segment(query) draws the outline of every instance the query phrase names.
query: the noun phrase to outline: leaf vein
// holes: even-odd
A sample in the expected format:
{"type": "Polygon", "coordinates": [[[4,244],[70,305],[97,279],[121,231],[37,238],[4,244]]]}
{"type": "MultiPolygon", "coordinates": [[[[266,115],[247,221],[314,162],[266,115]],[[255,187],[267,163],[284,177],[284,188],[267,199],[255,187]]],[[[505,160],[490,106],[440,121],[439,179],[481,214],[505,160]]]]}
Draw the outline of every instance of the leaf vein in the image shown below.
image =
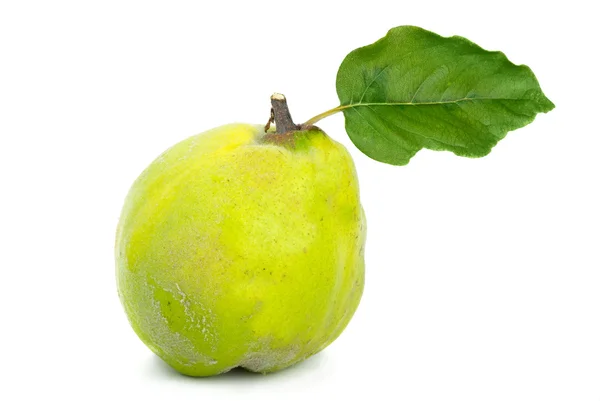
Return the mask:
{"type": "Polygon", "coordinates": [[[381,75],[385,70],[391,66],[391,64],[388,64],[376,74],[376,76],[372,79],[364,90],[358,102],[359,104],[363,99],[368,90],[372,85],[381,75]]]}

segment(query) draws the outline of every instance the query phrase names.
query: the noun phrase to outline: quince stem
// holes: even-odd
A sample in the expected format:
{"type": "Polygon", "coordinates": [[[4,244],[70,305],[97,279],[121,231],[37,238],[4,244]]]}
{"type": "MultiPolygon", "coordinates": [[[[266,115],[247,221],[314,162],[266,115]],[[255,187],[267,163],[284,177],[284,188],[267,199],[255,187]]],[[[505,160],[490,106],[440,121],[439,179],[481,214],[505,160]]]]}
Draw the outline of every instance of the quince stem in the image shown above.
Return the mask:
{"type": "Polygon", "coordinates": [[[270,127],[271,123],[275,123],[277,134],[284,134],[288,132],[301,130],[301,127],[293,122],[287,103],[285,96],[283,94],[275,93],[271,96],[271,116],[265,127],[265,133],[270,127]]]}

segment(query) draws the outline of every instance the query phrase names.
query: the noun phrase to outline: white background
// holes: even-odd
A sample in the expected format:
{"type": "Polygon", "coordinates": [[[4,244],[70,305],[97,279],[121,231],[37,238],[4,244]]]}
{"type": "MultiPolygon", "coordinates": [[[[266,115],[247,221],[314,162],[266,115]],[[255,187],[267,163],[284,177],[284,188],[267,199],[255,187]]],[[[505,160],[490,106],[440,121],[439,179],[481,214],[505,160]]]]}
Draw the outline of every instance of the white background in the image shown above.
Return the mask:
{"type": "Polygon", "coordinates": [[[1,1],[0,5],[0,341],[0,399],[271,400],[344,400],[351,396],[406,400],[600,401],[600,219],[599,212],[600,132],[598,118],[597,14],[589,1],[550,2],[368,1],[355,2],[215,1],[1,1]],[[347,52],[377,40],[391,27],[408,24],[420,26],[446,36],[459,34],[488,49],[504,51],[512,62],[530,65],[556,109],[524,128],[510,134],[484,159],[463,159],[446,152],[421,151],[405,168],[376,163],[357,151],[345,133],[341,114],[323,121],[319,126],[350,149],[356,163],[369,224],[366,287],[362,303],[344,334],[323,353],[281,373],[263,376],[238,371],[209,379],[189,379],[172,371],[140,342],[129,326],[116,294],[113,255],[114,232],[124,197],[135,177],[163,150],[188,136],[230,122],[266,123],[270,96],[275,91],[286,93],[293,114],[298,122],[337,105],[334,75],[347,52]]]}

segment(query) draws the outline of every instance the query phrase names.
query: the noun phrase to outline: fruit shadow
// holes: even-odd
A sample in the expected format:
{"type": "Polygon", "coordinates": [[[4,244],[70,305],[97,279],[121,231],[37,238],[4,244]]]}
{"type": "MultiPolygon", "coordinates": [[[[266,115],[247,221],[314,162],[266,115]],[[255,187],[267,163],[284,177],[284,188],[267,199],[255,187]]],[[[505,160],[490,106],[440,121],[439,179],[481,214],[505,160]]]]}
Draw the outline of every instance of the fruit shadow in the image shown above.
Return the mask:
{"type": "Polygon", "coordinates": [[[324,366],[326,358],[323,351],[304,361],[278,372],[263,374],[248,371],[242,368],[235,368],[226,373],[214,376],[206,377],[193,377],[180,374],[172,368],[156,355],[152,355],[148,363],[147,375],[153,380],[162,380],[195,383],[216,383],[220,382],[233,383],[250,383],[267,382],[277,380],[283,380],[303,375],[302,373],[309,374],[313,374],[324,366]]]}

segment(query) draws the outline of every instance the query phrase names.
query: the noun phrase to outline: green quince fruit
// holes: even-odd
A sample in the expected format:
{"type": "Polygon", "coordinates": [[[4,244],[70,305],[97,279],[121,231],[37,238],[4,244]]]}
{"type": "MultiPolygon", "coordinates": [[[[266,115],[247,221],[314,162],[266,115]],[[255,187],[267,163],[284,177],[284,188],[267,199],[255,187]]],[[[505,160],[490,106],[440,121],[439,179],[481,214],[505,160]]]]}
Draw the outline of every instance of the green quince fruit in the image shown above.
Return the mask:
{"type": "Polygon", "coordinates": [[[339,336],[355,312],[363,291],[364,271],[365,216],[360,204],[357,178],[352,159],[345,148],[316,127],[280,134],[265,131],[264,127],[244,124],[232,124],[211,130],[183,141],[163,153],[137,179],[127,196],[118,228],[116,244],[116,262],[118,293],[133,329],[148,347],[177,371],[189,376],[207,376],[222,373],[239,366],[254,372],[273,372],[289,366],[319,352],[339,336]]]}

